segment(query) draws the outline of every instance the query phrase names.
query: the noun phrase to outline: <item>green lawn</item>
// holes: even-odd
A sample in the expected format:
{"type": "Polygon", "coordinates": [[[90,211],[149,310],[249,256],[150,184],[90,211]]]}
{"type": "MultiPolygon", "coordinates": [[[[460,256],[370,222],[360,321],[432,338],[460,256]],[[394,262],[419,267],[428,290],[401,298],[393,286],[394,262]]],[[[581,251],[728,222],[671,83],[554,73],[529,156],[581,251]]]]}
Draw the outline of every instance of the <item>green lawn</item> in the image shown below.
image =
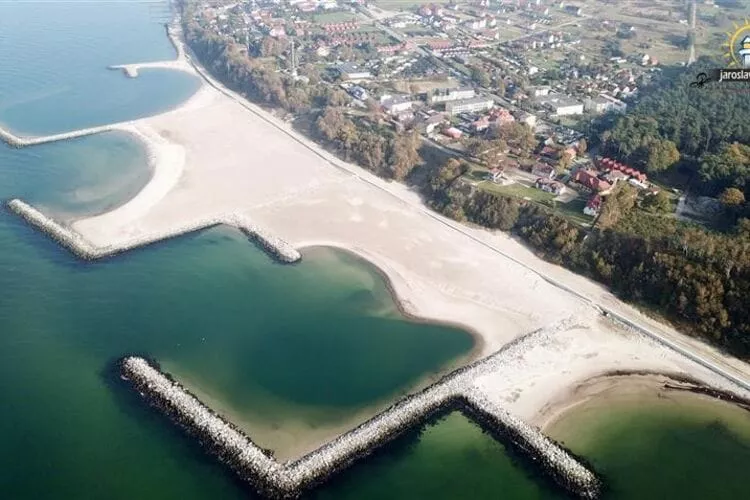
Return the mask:
{"type": "Polygon", "coordinates": [[[477,186],[478,188],[503,195],[526,199],[549,206],[555,197],[553,194],[545,192],[539,189],[526,187],[517,183],[505,186],[488,181],[482,181],[477,186]]]}
{"type": "MultiPolygon", "coordinates": [[[[577,198],[566,203],[557,202],[553,201],[555,197],[554,195],[535,188],[530,188],[518,183],[505,186],[484,180],[476,184],[477,188],[490,192],[506,196],[514,197],[537,203],[549,209],[550,208],[559,215],[567,219],[576,225],[589,227],[595,218],[583,214],[583,209],[586,204],[586,199],[582,197],[577,198]]],[[[485,178],[486,173],[478,169],[470,172],[465,176],[470,180],[475,181],[485,178]]]]}
{"type": "Polygon", "coordinates": [[[355,13],[344,11],[340,11],[336,12],[315,13],[308,15],[315,23],[320,25],[344,22],[361,21],[366,18],[364,18],[355,13]]]}
{"type": "MultiPolygon", "coordinates": [[[[397,11],[402,9],[407,10],[417,7],[424,4],[424,2],[413,0],[375,0],[375,5],[383,9],[397,11]]],[[[447,4],[451,0],[435,0],[429,3],[442,4],[447,4]]]]}
{"type": "Polygon", "coordinates": [[[580,197],[565,203],[557,203],[555,208],[558,213],[574,223],[580,225],[585,225],[590,226],[595,218],[583,214],[583,210],[586,205],[586,199],[580,197]]]}

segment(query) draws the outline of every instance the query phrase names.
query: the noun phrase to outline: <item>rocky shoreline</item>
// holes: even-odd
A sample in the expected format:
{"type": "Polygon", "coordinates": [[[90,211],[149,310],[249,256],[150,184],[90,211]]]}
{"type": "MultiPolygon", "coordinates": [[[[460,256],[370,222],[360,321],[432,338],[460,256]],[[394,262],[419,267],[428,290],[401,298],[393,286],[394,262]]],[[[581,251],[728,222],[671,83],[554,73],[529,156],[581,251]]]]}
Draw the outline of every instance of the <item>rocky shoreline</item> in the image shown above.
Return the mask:
{"type": "Polygon", "coordinates": [[[232,424],[213,412],[181,385],[140,357],[124,357],[119,362],[121,374],[146,400],[191,434],[197,437],[210,453],[216,456],[242,479],[263,495],[272,498],[297,498],[305,491],[320,484],[378,448],[432,417],[455,410],[461,411],[475,420],[482,428],[511,446],[535,464],[564,490],[578,498],[591,499],[600,497],[602,481],[566,450],[533,428],[491,402],[469,384],[492,360],[492,356],[447,375],[434,384],[399,401],[374,417],[316,450],[296,460],[281,464],[232,424]]]}

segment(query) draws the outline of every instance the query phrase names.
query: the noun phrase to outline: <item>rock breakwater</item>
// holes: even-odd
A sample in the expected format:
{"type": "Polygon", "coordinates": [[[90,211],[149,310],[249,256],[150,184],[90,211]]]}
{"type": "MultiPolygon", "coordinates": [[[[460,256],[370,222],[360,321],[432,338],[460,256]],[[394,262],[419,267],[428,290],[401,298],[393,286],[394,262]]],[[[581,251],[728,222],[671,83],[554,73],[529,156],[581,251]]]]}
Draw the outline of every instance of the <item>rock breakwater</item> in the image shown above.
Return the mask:
{"type": "Polygon", "coordinates": [[[259,493],[272,498],[297,498],[306,490],[322,483],[335,474],[433,416],[459,409],[492,434],[512,446],[536,464],[565,490],[580,498],[591,499],[599,497],[602,482],[567,451],[533,428],[491,402],[470,385],[470,381],[486,368],[487,358],[447,375],[434,384],[401,400],[374,417],[316,450],[296,460],[281,465],[232,424],[213,412],[177,382],[142,358],[125,356],[120,362],[121,375],[153,405],[200,440],[210,452],[216,456],[259,493]]]}
{"type": "Polygon", "coordinates": [[[206,218],[166,232],[147,234],[141,237],[126,241],[118,245],[102,246],[93,245],[72,229],[64,226],[35,208],[19,199],[12,199],[7,204],[8,209],[22,218],[29,224],[49,236],[78,257],[85,260],[93,260],[115,255],[125,251],[192,232],[220,225],[227,225],[235,227],[255,241],[272,256],[283,263],[292,263],[301,259],[301,254],[287,242],[271,234],[258,226],[244,216],[230,215],[224,215],[206,218]]]}
{"type": "Polygon", "coordinates": [[[121,129],[130,122],[125,122],[121,123],[85,128],[63,133],[49,135],[45,136],[29,137],[19,136],[7,130],[0,128],[0,140],[4,141],[10,146],[18,148],[26,147],[67,140],[93,135],[106,132],[121,130],[121,129]]]}

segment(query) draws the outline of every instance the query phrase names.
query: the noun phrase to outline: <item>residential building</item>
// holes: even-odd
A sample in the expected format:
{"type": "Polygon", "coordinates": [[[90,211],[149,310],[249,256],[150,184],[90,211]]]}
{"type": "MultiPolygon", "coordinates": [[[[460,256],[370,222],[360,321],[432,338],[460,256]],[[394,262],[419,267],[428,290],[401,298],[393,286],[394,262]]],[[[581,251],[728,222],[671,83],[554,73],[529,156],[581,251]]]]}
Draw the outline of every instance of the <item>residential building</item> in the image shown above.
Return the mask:
{"type": "Polygon", "coordinates": [[[398,114],[412,109],[413,103],[411,96],[407,95],[400,95],[396,96],[393,96],[389,98],[382,101],[382,105],[384,110],[388,113],[392,115],[398,115],[398,114]]]}
{"type": "Polygon", "coordinates": [[[451,115],[456,115],[465,112],[479,112],[491,109],[494,105],[494,100],[486,97],[478,97],[471,99],[464,99],[456,101],[446,102],[446,111],[451,115]]]}
{"type": "Polygon", "coordinates": [[[583,169],[578,169],[574,175],[573,180],[585,187],[596,193],[601,193],[606,192],[611,189],[612,185],[606,181],[598,177],[598,173],[596,171],[583,169]]]}
{"type": "Polygon", "coordinates": [[[550,165],[543,163],[536,163],[532,168],[532,174],[537,176],[541,178],[550,179],[554,177],[556,172],[555,168],[550,165]]]}
{"type": "Polygon", "coordinates": [[[335,68],[343,80],[363,80],[372,78],[372,75],[369,70],[354,63],[347,62],[340,65],[335,68]]]}
{"type": "Polygon", "coordinates": [[[476,96],[475,90],[470,87],[462,87],[458,88],[443,88],[435,89],[429,97],[429,103],[433,104],[472,98],[476,96]]]}
{"type": "Polygon", "coordinates": [[[436,113],[425,117],[419,122],[418,127],[422,130],[428,135],[433,133],[437,127],[445,122],[446,118],[444,113],[436,113]]]}
{"type": "Polygon", "coordinates": [[[544,191],[555,195],[559,195],[564,193],[566,189],[565,185],[562,183],[545,177],[541,177],[536,180],[534,185],[535,187],[544,191]]]}
{"type": "Polygon", "coordinates": [[[363,101],[367,99],[368,95],[367,91],[363,88],[359,86],[352,86],[348,91],[348,92],[351,96],[355,98],[363,101]]]}
{"type": "Polygon", "coordinates": [[[517,118],[519,122],[525,123],[533,130],[536,125],[537,119],[536,115],[531,114],[523,111],[521,111],[517,114],[517,118]]]}
{"type": "Polygon", "coordinates": [[[602,197],[598,194],[596,194],[590,198],[587,203],[583,210],[583,214],[594,217],[598,215],[601,209],[603,201],[602,197]]]}
{"type": "Polygon", "coordinates": [[[598,114],[607,113],[605,112],[614,111],[624,113],[627,108],[627,104],[620,100],[606,94],[603,94],[586,101],[585,106],[585,110],[598,114]]]}
{"type": "Polygon", "coordinates": [[[551,87],[547,85],[541,85],[543,86],[539,86],[531,87],[529,88],[529,92],[532,96],[537,97],[550,95],[549,94],[551,90],[551,87]]]}
{"type": "Polygon", "coordinates": [[[558,116],[579,115],[584,113],[584,104],[575,99],[565,95],[554,93],[549,93],[548,95],[538,100],[542,105],[556,115],[558,116]]]}
{"type": "Polygon", "coordinates": [[[515,121],[515,119],[511,113],[507,109],[503,108],[498,108],[492,110],[489,117],[489,122],[495,126],[498,127],[511,123],[515,121]]]}
{"type": "Polygon", "coordinates": [[[463,134],[460,130],[454,127],[450,127],[442,131],[443,134],[453,139],[459,139],[463,134]]]}
{"type": "Polygon", "coordinates": [[[612,170],[606,174],[602,177],[613,186],[620,181],[624,181],[628,179],[628,175],[620,171],[616,170],[612,170]]]}

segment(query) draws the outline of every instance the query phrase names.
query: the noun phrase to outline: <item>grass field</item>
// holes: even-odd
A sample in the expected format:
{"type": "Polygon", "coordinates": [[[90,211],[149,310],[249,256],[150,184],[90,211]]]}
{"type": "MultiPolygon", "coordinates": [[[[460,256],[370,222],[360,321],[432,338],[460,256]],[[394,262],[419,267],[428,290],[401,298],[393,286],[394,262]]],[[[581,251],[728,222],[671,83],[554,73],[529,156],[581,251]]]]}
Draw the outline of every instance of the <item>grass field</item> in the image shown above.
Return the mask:
{"type": "MultiPolygon", "coordinates": [[[[402,9],[406,10],[410,10],[413,8],[424,4],[426,2],[422,2],[413,0],[375,0],[374,2],[377,6],[388,10],[397,11],[402,9]]],[[[439,4],[447,4],[451,0],[435,0],[428,3],[439,4]]]]}
{"type": "Polygon", "coordinates": [[[517,183],[505,186],[488,181],[483,181],[477,184],[477,188],[506,196],[510,196],[543,204],[550,207],[552,201],[555,197],[553,194],[545,192],[539,189],[527,187],[517,183]]]}
{"type": "Polygon", "coordinates": [[[310,17],[316,24],[330,24],[335,23],[356,21],[361,22],[367,19],[359,15],[359,14],[346,11],[339,11],[337,12],[333,12],[315,13],[310,15],[310,17]]]}

